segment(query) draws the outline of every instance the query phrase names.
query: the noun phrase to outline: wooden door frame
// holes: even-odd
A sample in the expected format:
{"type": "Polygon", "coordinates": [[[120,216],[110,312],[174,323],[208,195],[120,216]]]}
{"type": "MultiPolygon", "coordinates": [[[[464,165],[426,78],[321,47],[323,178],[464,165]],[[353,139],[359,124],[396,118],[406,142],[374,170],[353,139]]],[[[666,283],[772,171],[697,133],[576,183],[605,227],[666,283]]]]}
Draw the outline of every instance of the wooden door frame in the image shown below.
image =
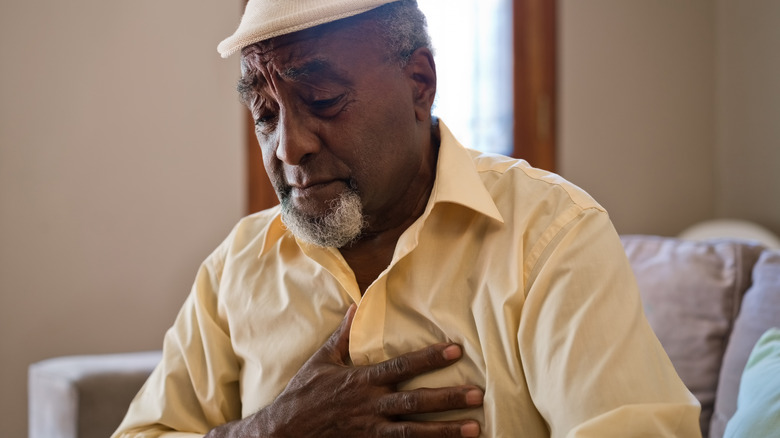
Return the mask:
{"type": "Polygon", "coordinates": [[[531,165],[554,172],[556,168],[556,159],[557,53],[557,0],[513,0],[514,83],[514,145],[513,156],[527,160],[531,165]]]}

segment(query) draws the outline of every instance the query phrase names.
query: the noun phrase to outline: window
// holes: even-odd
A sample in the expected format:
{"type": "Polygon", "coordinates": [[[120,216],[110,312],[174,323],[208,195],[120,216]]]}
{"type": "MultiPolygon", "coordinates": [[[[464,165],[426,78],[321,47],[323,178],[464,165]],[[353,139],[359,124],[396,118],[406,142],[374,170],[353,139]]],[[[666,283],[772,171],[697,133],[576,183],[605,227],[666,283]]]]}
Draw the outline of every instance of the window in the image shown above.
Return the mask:
{"type": "Polygon", "coordinates": [[[506,0],[418,0],[419,7],[426,15],[434,48],[435,59],[437,64],[438,90],[433,113],[443,120],[465,146],[485,151],[511,155],[513,151],[512,1],[506,0]]]}

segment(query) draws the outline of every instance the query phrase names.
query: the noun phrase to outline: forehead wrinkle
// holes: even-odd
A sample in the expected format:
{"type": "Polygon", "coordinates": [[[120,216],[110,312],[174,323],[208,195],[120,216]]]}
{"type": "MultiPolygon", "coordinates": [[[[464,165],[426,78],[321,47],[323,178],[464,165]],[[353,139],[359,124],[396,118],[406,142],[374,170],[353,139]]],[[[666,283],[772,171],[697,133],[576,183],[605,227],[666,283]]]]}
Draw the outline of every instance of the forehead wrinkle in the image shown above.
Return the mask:
{"type": "Polygon", "coordinates": [[[277,80],[319,88],[329,83],[335,84],[351,90],[354,86],[354,82],[348,71],[338,66],[328,57],[318,52],[318,44],[307,38],[284,42],[274,39],[254,44],[245,48],[242,53],[242,77],[239,81],[239,91],[242,95],[242,101],[247,101],[259,98],[269,98],[268,93],[273,94],[277,86],[277,80]]]}
{"type": "Polygon", "coordinates": [[[307,79],[314,75],[321,75],[322,73],[326,73],[331,69],[329,64],[326,60],[320,59],[313,59],[300,66],[291,66],[281,71],[281,76],[286,79],[295,81],[299,81],[307,79]]]}
{"type": "Polygon", "coordinates": [[[304,62],[300,65],[294,65],[283,69],[278,73],[283,79],[295,82],[301,82],[314,83],[328,81],[347,87],[352,85],[345,72],[335,67],[332,63],[325,59],[319,58],[315,58],[304,62]]]}

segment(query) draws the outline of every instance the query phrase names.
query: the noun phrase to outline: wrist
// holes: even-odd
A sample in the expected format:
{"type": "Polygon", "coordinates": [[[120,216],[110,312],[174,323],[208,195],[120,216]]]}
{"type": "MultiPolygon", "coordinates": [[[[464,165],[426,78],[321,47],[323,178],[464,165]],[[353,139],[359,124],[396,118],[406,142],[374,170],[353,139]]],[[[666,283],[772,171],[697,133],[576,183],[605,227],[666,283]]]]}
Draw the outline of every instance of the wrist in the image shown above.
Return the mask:
{"type": "Polygon", "coordinates": [[[270,423],[267,419],[267,415],[261,411],[246,418],[229,422],[214,428],[207,433],[203,438],[271,438],[275,436],[268,427],[270,423]]]}

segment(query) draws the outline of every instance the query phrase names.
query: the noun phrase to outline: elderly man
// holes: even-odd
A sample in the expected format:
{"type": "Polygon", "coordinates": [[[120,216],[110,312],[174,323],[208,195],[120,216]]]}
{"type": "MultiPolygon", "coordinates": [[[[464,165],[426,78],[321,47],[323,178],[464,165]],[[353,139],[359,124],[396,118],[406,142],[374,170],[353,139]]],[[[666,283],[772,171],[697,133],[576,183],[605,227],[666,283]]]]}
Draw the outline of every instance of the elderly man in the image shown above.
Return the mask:
{"type": "Polygon", "coordinates": [[[381,437],[515,436],[520,437],[698,436],[698,404],[681,382],[643,316],[636,285],[619,240],[604,210],[585,193],[557,176],[529,167],[526,162],[465,149],[431,113],[436,87],[436,72],[423,17],[413,0],[250,0],[238,30],[218,47],[224,57],[241,51],[240,95],[253,114],[265,166],[282,205],[243,219],[200,269],[192,291],[164,342],[164,358],[134,401],[115,437],[381,437]]]}

